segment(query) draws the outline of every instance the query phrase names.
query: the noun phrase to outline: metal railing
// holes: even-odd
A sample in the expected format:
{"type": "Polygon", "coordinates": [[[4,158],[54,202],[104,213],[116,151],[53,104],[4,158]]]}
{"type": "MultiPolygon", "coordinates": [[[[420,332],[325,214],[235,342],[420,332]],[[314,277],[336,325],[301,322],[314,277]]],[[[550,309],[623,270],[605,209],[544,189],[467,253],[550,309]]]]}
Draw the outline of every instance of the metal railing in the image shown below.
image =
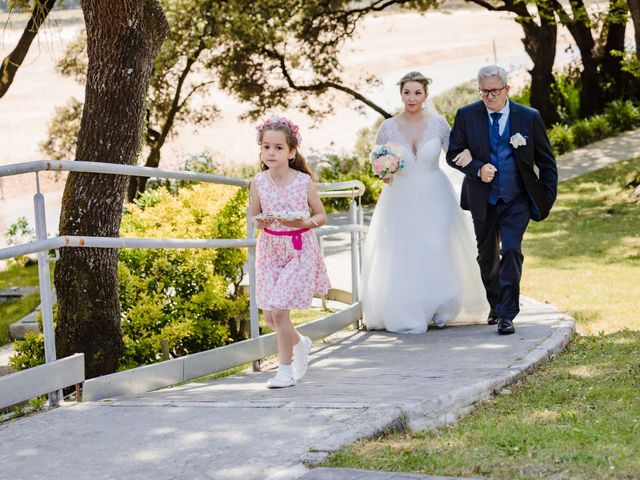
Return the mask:
{"type": "MultiPolygon", "coordinates": [[[[52,292],[50,281],[49,263],[58,259],[57,249],[65,247],[124,248],[247,248],[250,303],[250,327],[252,339],[259,339],[258,311],[255,296],[255,229],[249,217],[250,207],[247,208],[247,237],[243,239],[174,239],[65,236],[48,237],[46,226],[44,195],[40,192],[39,171],[62,171],[147,177],[194,181],[245,187],[249,186],[249,180],[213,174],[93,162],[71,161],[48,161],[44,160],[0,166],[0,177],[34,173],[36,180],[36,193],[33,198],[36,230],[36,241],[0,249],[0,260],[31,254],[37,254],[46,364],[53,364],[56,360],[52,292]],[[49,257],[49,250],[56,250],[56,257],[49,257]]],[[[365,189],[361,181],[354,181],[316,184],[321,197],[351,197],[349,212],[350,225],[320,227],[316,232],[322,246],[322,236],[349,231],[351,235],[351,304],[358,304],[358,283],[362,243],[361,234],[368,230],[363,224],[362,208],[358,206],[355,199],[361,196],[365,189]]],[[[68,385],[61,384],[48,394],[50,406],[57,406],[60,399],[60,389],[68,385]]],[[[314,336],[328,332],[311,326],[308,330],[316,332],[314,336]]],[[[273,348],[258,349],[267,355],[273,348]]],[[[351,315],[360,315],[359,309],[352,309],[351,315]]],[[[333,321],[336,331],[343,327],[338,328],[342,323],[333,321]]],[[[247,357],[245,353],[240,364],[245,363],[247,357]]],[[[9,375],[16,376],[23,371],[9,375]]],[[[338,293],[337,298],[345,298],[338,293]]],[[[202,367],[197,372],[202,373],[202,367]]],[[[11,381],[16,382],[15,377],[11,381]]]]}

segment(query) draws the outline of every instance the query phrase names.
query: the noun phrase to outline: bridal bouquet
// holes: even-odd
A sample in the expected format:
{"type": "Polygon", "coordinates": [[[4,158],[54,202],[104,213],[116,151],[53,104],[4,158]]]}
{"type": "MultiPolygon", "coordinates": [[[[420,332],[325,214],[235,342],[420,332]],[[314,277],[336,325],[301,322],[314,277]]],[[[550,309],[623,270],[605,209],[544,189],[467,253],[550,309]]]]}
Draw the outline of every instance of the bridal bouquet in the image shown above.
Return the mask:
{"type": "Polygon", "coordinates": [[[382,145],[376,145],[369,154],[373,173],[377,176],[382,179],[390,177],[404,167],[404,162],[401,157],[399,145],[391,142],[388,142],[382,145]]]}

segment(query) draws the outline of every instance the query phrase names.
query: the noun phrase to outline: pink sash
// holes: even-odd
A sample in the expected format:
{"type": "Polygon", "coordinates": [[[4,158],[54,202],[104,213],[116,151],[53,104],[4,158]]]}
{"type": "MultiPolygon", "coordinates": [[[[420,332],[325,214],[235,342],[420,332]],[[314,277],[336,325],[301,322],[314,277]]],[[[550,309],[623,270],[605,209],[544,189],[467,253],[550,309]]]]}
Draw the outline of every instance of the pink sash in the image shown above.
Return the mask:
{"type": "Polygon", "coordinates": [[[278,236],[291,236],[294,249],[297,250],[301,250],[302,246],[302,234],[310,230],[309,228],[303,228],[295,230],[287,231],[277,231],[271,230],[267,228],[264,228],[264,232],[271,235],[278,236]]]}

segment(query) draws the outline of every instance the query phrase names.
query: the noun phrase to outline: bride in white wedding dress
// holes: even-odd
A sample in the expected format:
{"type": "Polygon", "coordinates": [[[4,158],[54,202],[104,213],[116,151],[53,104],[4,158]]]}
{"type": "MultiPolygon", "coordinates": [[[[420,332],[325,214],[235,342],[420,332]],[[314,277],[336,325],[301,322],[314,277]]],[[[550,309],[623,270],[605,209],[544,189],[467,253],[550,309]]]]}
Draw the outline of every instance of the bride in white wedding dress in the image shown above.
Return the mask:
{"type": "Polygon", "coordinates": [[[427,96],[428,79],[418,72],[410,72],[400,82],[401,97],[405,107],[402,113],[383,122],[377,134],[376,145],[391,142],[398,143],[405,165],[384,188],[373,213],[366,241],[360,291],[366,328],[403,333],[425,333],[431,321],[439,328],[452,323],[486,323],[489,308],[476,259],[477,251],[470,223],[460,208],[453,188],[447,176],[439,167],[440,152],[448,147],[450,127],[443,116],[422,109],[427,96]]]}

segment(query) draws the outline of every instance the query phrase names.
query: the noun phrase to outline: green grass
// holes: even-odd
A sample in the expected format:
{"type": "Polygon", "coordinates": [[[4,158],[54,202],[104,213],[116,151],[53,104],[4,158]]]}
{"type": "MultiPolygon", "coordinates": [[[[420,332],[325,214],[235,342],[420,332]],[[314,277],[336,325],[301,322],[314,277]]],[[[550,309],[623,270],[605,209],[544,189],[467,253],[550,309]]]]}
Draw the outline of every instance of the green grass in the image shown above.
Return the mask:
{"type": "MultiPolygon", "coordinates": [[[[19,320],[26,315],[34,310],[39,305],[39,294],[35,293],[10,302],[0,304],[0,346],[10,342],[9,329],[10,324],[19,320]]],[[[26,267],[15,265],[5,270],[0,272],[0,289],[4,289],[16,286],[38,286],[38,270],[37,265],[30,265],[26,267]]]]}
{"type": "Polygon", "coordinates": [[[38,286],[38,269],[37,264],[24,267],[19,265],[14,265],[0,272],[0,289],[4,289],[17,286],[38,286]]]}
{"type": "Polygon", "coordinates": [[[10,342],[9,331],[9,325],[19,320],[34,310],[40,302],[39,294],[38,292],[24,296],[20,299],[0,304],[0,346],[10,342]]]}
{"type": "Polygon", "coordinates": [[[524,244],[525,261],[522,293],[552,303],[575,317],[581,333],[564,353],[516,385],[482,405],[456,424],[432,431],[398,433],[378,439],[364,440],[334,454],[322,466],[346,467],[455,476],[483,476],[495,479],[638,479],[640,470],[640,365],[640,221],[640,206],[625,185],[628,173],[640,170],[640,158],[628,160],[561,184],[557,204],[548,220],[530,225],[524,244]]]}
{"type": "Polygon", "coordinates": [[[523,383],[510,388],[509,394],[497,396],[454,425],[433,431],[395,434],[379,439],[360,442],[333,455],[323,466],[333,466],[454,476],[485,476],[494,479],[636,479],[640,470],[640,384],[640,332],[625,331],[607,336],[580,337],[557,359],[541,368],[523,383]]]}
{"type": "Polygon", "coordinates": [[[640,310],[637,305],[640,294],[640,208],[637,199],[632,199],[629,188],[624,185],[629,172],[640,171],[640,157],[610,166],[561,184],[558,199],[550,217],[543,222],[530,224],[524,243],[525,264],[523,269],[522,292],[543,301],[548,301],[575,318],[581,334],[611,333],[626,328],[640,331],[640,310]]]}
{"type": "MultiPolygon", "coordinates": [[[[290,316],[293,325],[296,326],[304,324],[327,316],[335,312],[335,310],[329,309],[324,310],[320,307],[311,307],[313,308],[305,309],[291,310],[290,316]]],[[[261,335],[272,333],[272,329],[264,323],[262,311],[259,314],[259,319],[261,327],[261,335]]]]}

